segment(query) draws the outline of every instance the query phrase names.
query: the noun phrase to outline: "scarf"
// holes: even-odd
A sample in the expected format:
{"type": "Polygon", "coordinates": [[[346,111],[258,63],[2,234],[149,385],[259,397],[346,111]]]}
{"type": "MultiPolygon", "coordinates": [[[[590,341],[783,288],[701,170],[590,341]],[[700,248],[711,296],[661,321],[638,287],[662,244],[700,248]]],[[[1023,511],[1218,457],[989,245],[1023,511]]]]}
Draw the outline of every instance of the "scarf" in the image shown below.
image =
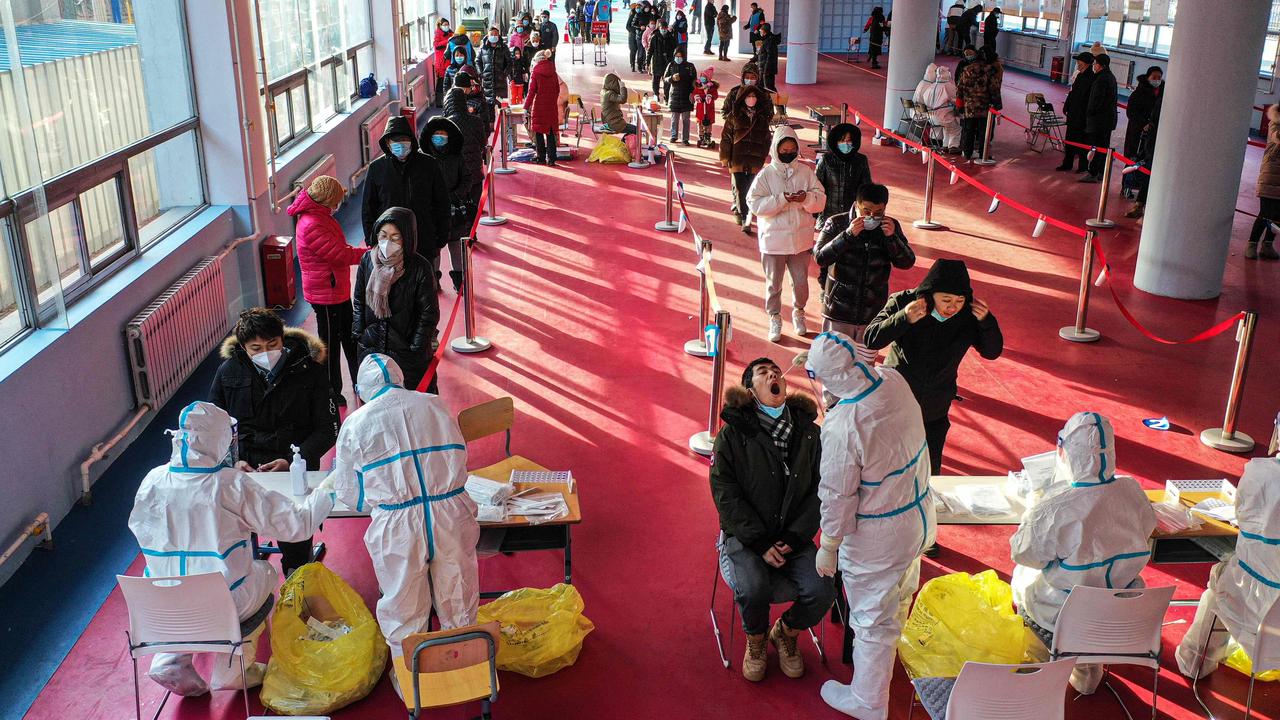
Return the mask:
{"type": "Polygon", "coordinates": [[[769,435],[778,449],[786,456],[793,427],[790,417],[789,407],[776,419],[772,418],[757,406],[757,416],[762,427],[769,435]]]}
{"type": "Polygon", "coordinates": [[[366,301],[377,319],[388,319],[391,314],[388,297],[392,285],[403,276],[404,272],[403,246],[389,258],[384,258],[381,248],[375,248],[372,252],[372,270],[366,289],[366,301]]]}

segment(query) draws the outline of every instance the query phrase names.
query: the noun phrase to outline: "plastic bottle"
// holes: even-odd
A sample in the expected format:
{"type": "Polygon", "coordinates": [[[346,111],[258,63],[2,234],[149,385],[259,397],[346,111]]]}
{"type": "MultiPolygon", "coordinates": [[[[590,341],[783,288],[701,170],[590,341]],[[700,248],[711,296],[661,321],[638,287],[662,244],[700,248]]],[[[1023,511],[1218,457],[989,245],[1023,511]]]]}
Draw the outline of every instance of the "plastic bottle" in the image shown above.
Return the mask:
{"type": "Polygon", "coordinates": [[[308,491],[306,475],[307,469],[305,460],[300,454],[300,447],[291,444],[290,448],[293,452],[293,457],[289,466],[289,470],[291,477],[293,495],[298,496],[305,496],[308,491]]]}

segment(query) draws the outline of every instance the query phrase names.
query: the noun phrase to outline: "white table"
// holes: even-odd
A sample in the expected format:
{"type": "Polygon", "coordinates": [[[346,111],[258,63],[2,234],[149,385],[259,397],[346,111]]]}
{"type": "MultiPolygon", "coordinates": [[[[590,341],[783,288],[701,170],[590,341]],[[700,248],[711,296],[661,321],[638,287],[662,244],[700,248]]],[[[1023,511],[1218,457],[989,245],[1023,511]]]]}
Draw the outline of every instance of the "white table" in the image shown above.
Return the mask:
{"type": "MultiPolygon", "coordinates": [[[[282,494],[295,499],[295,503],[303,500],[292,495],[292,480],[289,472],[284,472],[253,472],[248,474],[252,479],[265,488],[282,494]]],[[[348,517],[366,517],[370,515],[367,507],[364,512],[357,512],[338,501],[328,516],[337,518],[348,517]]],[[[329,475],[329,471],[307,471],[307,477],[308,491],[314,490],[329,475]]]]}
{"type": "Polygon", "coordinates": [[[1012,508],[1011,512],[1004,515],[994,516],[956,515],[945,511],[940,505],[937,514],[937,522],[941,525],[1019,525],[1026,510],[1023,500],[1008,493],[1008,476],[954,476],[940,475],[931,478],[930,484],[934,492],[956,494],[956,489],[963,486],[992,485],[998,487],[1012,508]]]}

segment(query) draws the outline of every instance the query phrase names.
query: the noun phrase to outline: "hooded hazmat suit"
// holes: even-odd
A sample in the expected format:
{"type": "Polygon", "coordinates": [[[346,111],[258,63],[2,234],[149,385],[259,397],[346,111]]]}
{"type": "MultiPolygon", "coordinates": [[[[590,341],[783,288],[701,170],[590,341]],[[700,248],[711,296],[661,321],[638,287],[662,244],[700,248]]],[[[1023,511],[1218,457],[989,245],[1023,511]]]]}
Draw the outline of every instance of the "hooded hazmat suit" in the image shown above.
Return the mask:
{"type": "Polygon", "coordinates": [[[931,63],[926,68],[923,80],[918,84],[913,97],[914,102],[926,105],[930,122],[941,130],[943,148],[959,148],[961,128],[959,120],[955,116],[955,105],[956,89],[950,70],[944,66],[935,65],[931,63]]]}
{"type": "MultiPolygon", "coordinates": [[[[265,489],[233,466],[231,451],[235,433],[235,420],[211,402],[192,402],[180,412],[178,429],[172,431],[172,455],[169,464],[152,469],[141,482],[128,523],[146,560],[146,576],[169,577],[218,572],[224,575],[241,620],[247,619],[260,609],[280,581],[276,570],[264,560],[254,560],[250,534],[257,532],[285,541],[301,541],[313,536],[334,505],[330,492],[314,492],[299,504],[287,496],[265,489]]],[[[193,666],[191,654],[156,654],[149,674],[158,684],[180,695],[201,695],[209,689],[193,666]]],[[[212,683],[215,690],[241,687],[239,663],[223,654],[216,660],[212,683]]],[[[252,661],[263,623],[243,647],[247,664],[252,661]]],[[[261,683],[262,666],[245,667],[252,686],[261,683]]]]}
{"type": "Polygon", "coordinates": [[[429,630],[429,618],[433,603],[444,629],[475,623],[479,597],[476,547],[479,536],[475,504],[464,491],[467,451],[457,423],[440,397],[403,388],[403,372],[389,356],[374,352],[362,361],[356,379],[356,391],[365,404],[347,417],[338,437],[333,479],[337,498],[352,509],[371,512],[371,522],[364,537],[382,593],[376,615],[393,657],[402,656],[401,642],[411,634],[429,630]]]}
{"type": "Polygon", "coordinates": [[[838,401],[827,414],[822,428],[822,451],[820,484],[822,549],[829,552],[838,546],[838,565],[849,601],[849,622],[854,631],[853,663],[856,670],[850,686],[831,680],[822,687],[822,698],[835,709],[863,720],[885,719],[897,640],[919,582],[920,552],[935,541],[936,525],[923,423],[920,410],[905,379],[894,369],[867,365],[858,361],[853,342],[844,333],[824,332],[813,342],[806,367],[838,401]]]}
{"type": "Polygon", "coordinates": [[[1201,651],[1215,615],[1237,641],[1250,648],[1256,643],[1259,626],[1264,615],[1280,596],[1280,458],[1254,458],[1247,462],[1237,490],[1236,512],[1240,533],[1234,554],[1212,568],[1208,586],[1201,598],[1193,623],[1175,652],[1179,670],[1188,677],[1212,672],[1226,655],[1228,647],[1227,637],[1219,632],[1211,637],[1204,666],[1201,670],[1201,651]]]}
{"type": "MultiPolygon", "coordinates": [[[[1010,542],[1012,560],[1017,564],[1012,575],[1013,596],[1019,611],[1047,633],[1054,632],[1058,615],[1073,585],[1107,588],[1144,587],[1140,574],[1150,558],[1149,541],[1157,521],[1149,500],[1137,481],[1130,477],[1116,475],[1115,438],[1110,421],[1095,412],[1080,412],[1072,416],[1058,436],[1058,458],[1054,481],[1044,497],[1028,511],[1010,542]]],[[[1072,674],[1072,685],[1081,692],[1092,692],[1102,678],[1102,666],[1080,664],[1072,674]]]]}

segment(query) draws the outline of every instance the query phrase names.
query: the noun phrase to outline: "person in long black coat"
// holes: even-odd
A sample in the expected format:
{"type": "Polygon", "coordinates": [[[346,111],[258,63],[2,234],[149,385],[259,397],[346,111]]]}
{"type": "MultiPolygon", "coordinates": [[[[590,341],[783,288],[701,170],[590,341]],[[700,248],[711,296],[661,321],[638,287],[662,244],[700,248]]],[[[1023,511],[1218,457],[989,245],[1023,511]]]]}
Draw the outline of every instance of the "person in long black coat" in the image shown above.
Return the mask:
{"type": "Polygon", "coordinates": [[[670,83],[662,81],[666,76],[667,65],[672,61],[676,46],[676,39],[665,19],[659,18],[659,24],[658,31],[652,34],[648,51],[650,69],[653,77],[652,84],[653,96],[658,96],[661,87],[663,99],[669,99],[670,93],[670,83]]]}
{"type": "Polygon", "coordinates": [[[510,51],[502,39],[496,26],[490,28],[487,36],[479,51],[477,59],[477,68],[480,73],[484,93],[489,102],[496,104],[498,100],[508,98],[508,82],[513,61],[510,51]]]}
{"type": "Polygon", "coordinates": [[[713,39],[717,30],[717,22],[718,10],[715,4],[714,0],[707,0],[702,12],[704,42],[704,55],[713,55],[711,48],[713,39]]]}
{"type": "Polygon", "coordinates": [[[448,197],[435,160],[420,151],[414,131],[407,118],[397,115],[388,119],[379,142],[383,154],[371,163],[364,183],[362,203],[362,222],[366,245],[376,246],[374,222],[390,207],[404,207],[412,211],[417,221],[415,227],[415,244],[420,247],[436,246],[441,248],[447,243],[450,223],[448,197]]]}
{"type": "MultiPolygon", "coordinates": [[[[421,143],[428,153],[437,160],[445,186],[449,194],[451,209],[466,208],[465,214],[451,212],[451,226],[448,243],[451,265],[450,275],[455,291],[461,288],[463,278],[462,265],[462,243],[470,231],[477,205],[472,204],[472,181],[462,154],[465,140],[461,130],[452,120],[442,116],[437,116],[430,119],[424,129],[421,143]]],[[[439,247],[435,252],[427,255],[433,265],[437,280],[441,275],[440,270],[442,263],[439,247]]]]}
{"type": "Polygon", "coordinates": [[[1151,66],[1146,73],[1137,77],[1137,86],[1128,98],[1126,113],[1127,123],[1123,154],[1131,159],[1140,160],[1139,147],[1143,133],[1150,130],[1150,122],[1157,103],[1163,99],[1163,70],[1158,66],[1151,66]]]}
{"type": "MultiPolygon", "coordinates": [[[[1090,89],[1089,99],[1086,110],[1085,129],[1089,144],[1099,149],[1109,148],[1111,143],[1111,135],[1117,124],[1117,84],[1116,79],[1109,69],[1110,59],[1108,55],[1097,55],[1094,59],[1093,69],[1095,77],[1090,89]]],[[[1088,174],[1079,181],[1083,182],[1094,183],[1100,182],[1106,159],[1105,153],[1097,152],[1090,163],[1088,174]]]]}
{"type": "Polygon", "coordinates": [[[772,92],[776,92],[776,77],[778,70],[778,57],[782,36],[772,32],[770,23],[762,23],[759,28],[758,41],[759,45],[756,51],[756,61],[762,75],[762,88],[772,92]]]}
{"type": "MultiPolygon", "coordinates": [[[[1093,55],[1088,52],[1081,52],[1076,57],[1077,73],[1063,105],[1063,111],[1066,121],[1065,139],[1069,142],[1086,143],[1087,137],[1085,129],[1087,109],[1090,93],[1095,76],[1092,69],[1093,55]]],[[[1064,144],[1064,160],[1055,170],[1070,171],[1075,167],[1080,173],[1087,169],[1087,150],[1064,144]]]]}

